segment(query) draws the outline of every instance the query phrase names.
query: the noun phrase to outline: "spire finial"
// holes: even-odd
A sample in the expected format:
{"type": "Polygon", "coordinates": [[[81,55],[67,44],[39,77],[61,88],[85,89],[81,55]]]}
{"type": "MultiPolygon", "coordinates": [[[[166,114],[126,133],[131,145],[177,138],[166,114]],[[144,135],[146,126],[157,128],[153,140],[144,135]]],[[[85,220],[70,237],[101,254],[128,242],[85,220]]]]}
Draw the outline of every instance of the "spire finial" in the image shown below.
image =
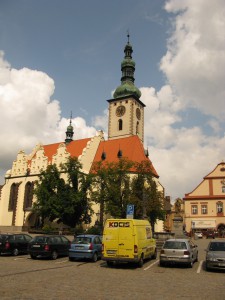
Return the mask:
{"type": "Polygon", "coordinates": [[[69,123],[71,124],[67,127],[66,136],[65,143],[68,144],[73,140],[73,136],[74,132],[73,133],[72,118],[72,112],[71,110],[70,121],[69,123]]]}
{"type": "Polygon", "coordinates": [[[72,112],[71,110],[70,121],[70,126],[72,123],[72,112]]]}
{"type": "Polygon", "coordinates": [[[129,30],[127,30],[127,34],[128,42],[129,45],[129,39],[130,35],[129,34],[129,30]]]}

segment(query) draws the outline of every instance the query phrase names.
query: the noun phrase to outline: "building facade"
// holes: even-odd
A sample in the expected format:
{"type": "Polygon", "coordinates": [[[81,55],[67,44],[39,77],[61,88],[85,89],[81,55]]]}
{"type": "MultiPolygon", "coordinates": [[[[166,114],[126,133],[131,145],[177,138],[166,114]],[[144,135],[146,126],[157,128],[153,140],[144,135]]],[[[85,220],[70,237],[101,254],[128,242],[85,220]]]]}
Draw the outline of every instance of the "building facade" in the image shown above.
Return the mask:
{"type": "Polygon", "coordinates": [[[224,233],[225,227],[225,216],[224,212],[225,206],[225,163],[221,162],[216,166],[214,170],[204,177],[203,180],[191,193],[185,194],[184,200],[185,204],[185,224],[187,232],[193,232],[199,230],[203,231],[203,233],[209,229],[216,230],[221,237],[224,233]]]}
{"type": "MultiPolygon", "coordinates": [[[[124,157],[135,162],[149,161],[148,152],[143,146],[144,138],[144,109],[145,105],[140,101],[141,93],[134,83],[134,78],[135,64],[132,58],[132,47],[130,44],[128,34],[128,41],[124,50],[125,55],[121,65],[122,75],[121,80],[121,84],[116,90],[112,99],[108,100],[109,106],[108,133],[108,140],[105,139],[102,131],[97,132],[95,137],[77,140],[73,140],[73,127],[70,119],[70,123],[67,128],[65,141],[58,143],[47,145],[38,144],[33,150],[32,153],[28,154],[21,150],[12,165],[12,168],[5,173],[5,184],[1,187],[0,210],[0,230],[11,231],[20,230],[34,226],[38,222],[37,217],[32,211],[32,205],[35,200],[33,196],[33,189],[36,182],[41,171],[46,169],[49,164],[55,164],[60,168],[60,163],[65,163],[68,157],[77,157],[82,165],[82,172],[88,175],[94,163],[103,159],[108,162],[116,162],[120,157],[124,157]]],[[[152,163],[151,164],[151,171],[157,184],[159,190],[164,194],[164,189],[159,181],[159,177],[152,163]]],[[[96,222],[99,211],[99,206],[92,204],[95,214],[92,220],[92,225],[96,222]]],[[[156,231],[163,231],[163,222],[160,221],[156,225],[156,231]]],[[[66,178],[66,174],[62,174],[66,178]]]]}

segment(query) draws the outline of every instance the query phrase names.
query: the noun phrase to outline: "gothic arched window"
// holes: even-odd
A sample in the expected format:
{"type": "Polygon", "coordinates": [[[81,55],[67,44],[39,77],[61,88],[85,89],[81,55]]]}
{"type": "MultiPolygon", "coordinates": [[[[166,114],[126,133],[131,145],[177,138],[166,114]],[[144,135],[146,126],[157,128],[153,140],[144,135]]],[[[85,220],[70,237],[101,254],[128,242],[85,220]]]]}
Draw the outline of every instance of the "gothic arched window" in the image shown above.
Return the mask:
{"type": "Polygon", "coordinates": [[[34,184],[35,183],[27,182],[26,186],[25,187],[24,202],[24,210],[29,209],[31,209],[32,205],[33,194],[34,184]]]}
{"type": "Polygon", "coordinates": [[[9,203],[8,207],[8,211],[13,211],[15,207],[17,199],[18,184],[17,186],[14,182],[11,186],[10,193],[9,203]]]}
{"type": "Polygon", "coordinates": [[[136,134],[139,134],[139,122],[137,122],[136,127],[136,134]]]}
{"type": "Polygon", "coordinates": [[[118,122],[118,129],[121,130],[123,129],[123,123],[122,119],[119,119],[118,122]]]}

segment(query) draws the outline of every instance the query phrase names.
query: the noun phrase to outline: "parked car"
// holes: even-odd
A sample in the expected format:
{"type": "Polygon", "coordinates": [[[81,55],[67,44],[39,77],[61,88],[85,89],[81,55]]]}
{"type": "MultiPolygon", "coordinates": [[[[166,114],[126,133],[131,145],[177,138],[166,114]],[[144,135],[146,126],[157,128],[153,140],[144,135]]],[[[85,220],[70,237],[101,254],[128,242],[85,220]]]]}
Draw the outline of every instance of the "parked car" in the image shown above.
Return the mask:
{"type": "Polygon", "coordinates": [[[31,240],[32,238],[30,235],[26,234],[0,234],[0,254],[6,253],[4,254],[10,254],[16,256],[19,254],[27,254],[27,250],[28,244],[31,240]]]}
{"type": "Polygon", "coordinates": [[[197,231],[194,233],[196,238],[203,238],[203,235],[201,231],[197,231]]]}
{"type": "Polygon", "coordinates": [[[165,264],[174,263],[185,264],[189,266],[190,267],[192,267],[194,262],[198,261],[198,247],[191,240],[187,239],[167,239],[169,240],[165,241],[160,253],[160,266],[164,266],[165,264]]]}
{"type": "Polygon", "coordinates": [[[214,240],[215,236],[215,232],[211,230],[209,231],[210,230],[206,231],[205,236],[206,234],[206,238],[213,238],[214,240]]]}
{"type": "Polygon", "coordinates": [[[45,257],[50,258],[55,260],[59,256],[68,256],[68,254],[71,242],[65,236],[59,235],[53,235],[49,236],[47,235],[41,236],[35,236],[30,242],[28,246],[28,254],[29,252],[31,258],[35,260],[38,256],[41,257],[45,257]]]}
{"type": "Polygon", "coordinates": [[[225,241],[223,240],[213,240],[212,242],[211,240],[206,250],[206,270],[215,269],[225,269],[225,241]]]}
{"type": "Polygon", "coordinates": [[[69,260],[72,261],[75,259],[90,259],[94,262],[96,262],[98,258],[101,258],[102,250],[102,241],[101,236],[97,235],[85,234],[83,235],[79,235],[72,241],[71,246],[69,250],[69,260]]]}

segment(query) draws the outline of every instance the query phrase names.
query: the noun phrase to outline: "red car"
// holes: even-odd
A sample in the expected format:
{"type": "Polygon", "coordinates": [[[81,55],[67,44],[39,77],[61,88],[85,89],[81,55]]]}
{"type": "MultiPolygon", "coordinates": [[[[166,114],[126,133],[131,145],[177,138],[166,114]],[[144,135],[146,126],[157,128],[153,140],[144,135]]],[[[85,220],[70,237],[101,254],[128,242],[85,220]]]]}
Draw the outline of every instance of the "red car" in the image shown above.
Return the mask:
{"type": "Polygon", "coordinates": [[[206,231],[206,238],[213,238],[214,240],[215,236],[215,232],[213,231],[206,231]]]}

